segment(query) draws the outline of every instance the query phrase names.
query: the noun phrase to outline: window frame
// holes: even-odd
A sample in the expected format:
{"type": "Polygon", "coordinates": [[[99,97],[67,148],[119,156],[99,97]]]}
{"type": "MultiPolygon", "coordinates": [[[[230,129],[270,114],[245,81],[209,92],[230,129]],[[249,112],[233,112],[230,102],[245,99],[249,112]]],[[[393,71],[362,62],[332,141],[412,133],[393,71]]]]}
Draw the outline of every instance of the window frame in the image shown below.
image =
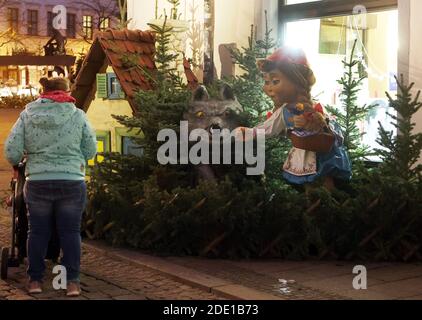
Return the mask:
{"type": "Polygon", "coordinates": [[[279,25],[279,40],[280,38],[283,45],[284,43],[285,27],[286,23],[296,21],[331,17],[336,16],[351,15],[355,7],[359,5],[364,5],[368,13],[370,13],[385,10],[398,8],[398,0],[324,0],[295,4],[286,4],[288,0],[279,0],[278,27],[279,25]]]}
{"type": "Polygon", "coordinates": [[[103,141],[104,145],[104,151],[102,152],[97,152],[97,153],[94,157],[94,158],[88,160],[86,164],[87,169],[91,168],[99,163],[98,158],[102,154],[108,153],[112,152],[111,133],[111,131],[101,130],[95,130],[96,134],[96,141],[98,144],[98,141],[103,141]],[[93,161],[94,164],[92,165],[89,164],[90,161],[93,161]]]}
{"type": "Polygon", "coordinates": [[[124,99],[125,94],[124,93],[121,85],[120,82],[115,73],[107,73],[107,89],[108,93],[107,95],[109,100],[124,100],[125,98],[124,99]],[[117,81],[118,85],[118,92],[112,93],[112,80],[114,79],[117,81]]]}
{"type": "Polygon", "coordinates": [[[28,9],[27,12],[27,35],[32,36],[38,36],[39,34],[39,10],[28,9]]]}
{"type": "Polygon", "coordinates": [[[122,127],[116,127],[115,129],[115,133],[116,151],[123,155],[123,139],[126,138],[135,138],[142,139],[144,138],[144,134],[142,132],[138,134],[139,130],[139,129],[135,128],[131,130],[131,129],[126,128],[122,127]]]}
{"type": "Polygon", "coordinates": [[[19,8],[11,7],[6,8],[9,10],[7,11],[8,17],[8,25],[10,29],[11,32],[16,32],[14,33],[19,34],[19,8]]]}

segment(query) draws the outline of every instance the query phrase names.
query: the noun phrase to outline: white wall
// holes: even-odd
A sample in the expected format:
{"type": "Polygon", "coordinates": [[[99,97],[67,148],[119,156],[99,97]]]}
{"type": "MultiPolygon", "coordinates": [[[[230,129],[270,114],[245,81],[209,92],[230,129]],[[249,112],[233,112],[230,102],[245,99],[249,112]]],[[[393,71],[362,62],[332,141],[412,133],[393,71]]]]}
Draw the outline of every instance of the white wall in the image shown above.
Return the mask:
{"type": "MultiPolygon", "coordinates": [[[[420,13],[422,9],[422,1],[418,0],[399,0],[399,33],[400,37],[399,42],[399,73],[403,74],[404,78],[407,83],[415,82],[414,91],[415,95],[418,90],[422,90],[422,40],[421,36],[422,32],[422,21],[420,18],[420,13]]],[[[416,124],[415,132],[422,132],[422,109],[414,116],[414,121],[416,124]]],[[[422,154],[419,162],[422,163],[422,154]]]]}

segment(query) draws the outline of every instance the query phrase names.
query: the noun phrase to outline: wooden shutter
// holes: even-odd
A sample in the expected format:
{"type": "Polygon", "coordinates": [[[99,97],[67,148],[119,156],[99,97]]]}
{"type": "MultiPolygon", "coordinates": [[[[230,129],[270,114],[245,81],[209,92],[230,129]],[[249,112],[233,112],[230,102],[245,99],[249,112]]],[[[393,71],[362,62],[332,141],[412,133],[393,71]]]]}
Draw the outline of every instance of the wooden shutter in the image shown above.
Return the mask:
{"type": "Polygon", "coordinates": [[[107,74],[97,74],[97,97],[100,98],[108,98],[108,87],[107,74]]]}

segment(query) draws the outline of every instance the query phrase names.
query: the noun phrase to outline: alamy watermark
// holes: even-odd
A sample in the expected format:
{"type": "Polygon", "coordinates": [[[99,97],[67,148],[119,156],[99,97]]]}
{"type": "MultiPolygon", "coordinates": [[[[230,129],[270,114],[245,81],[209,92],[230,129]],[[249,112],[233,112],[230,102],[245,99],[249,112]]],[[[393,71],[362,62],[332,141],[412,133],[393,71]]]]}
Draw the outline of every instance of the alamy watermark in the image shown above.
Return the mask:
{"type": "Polygon", "coordinates": [[[239,165],[246,163],[249,166],[246,171],[246,175],[260,175],[264,173],[265,169],[265,130],[257,130],[245,128],[243,132],[239,130],[231,131],[227,129],[219,129],[208,131],[201,129],[194,129],[189,133],[188,121],[180,121],[180,134],[178,135],[176,131],[171,129],[164,129],[159,132],[157,139],[158,142],[165,142],[159,149],[157,155],[158,162],[162,165],[175,165],[180,164],[185,165],[189,164],[198,165],[231,165],[233,161],[233,144],[235,159],[234,164],[239,165]]]}
{"type": "Polygon", "coordinates": [[[365,266],[361,265],[356,265],[353,270],[353,274],[354,274],[358,275],[354,277],[353,282],[353,288],[356,290],[367,290],[367,269],[365,266]]]}
{"type": "Polygon", "coordinates": [[[66,30],[67,28],[67,10],[65,6],[63,5],[57,5],[53,7],[52,12],[55,16],[52,21],[52,27],[57,30],[66,30]]]}
{"type": "Polygon", "coordinates": [[[66,290],[67,288],[67,270],[65,266],[61,265],[56,265],[53,269],[53,274],[57,274],[58,275],[54,277],[52,283],[54,290],[66,290]]]}

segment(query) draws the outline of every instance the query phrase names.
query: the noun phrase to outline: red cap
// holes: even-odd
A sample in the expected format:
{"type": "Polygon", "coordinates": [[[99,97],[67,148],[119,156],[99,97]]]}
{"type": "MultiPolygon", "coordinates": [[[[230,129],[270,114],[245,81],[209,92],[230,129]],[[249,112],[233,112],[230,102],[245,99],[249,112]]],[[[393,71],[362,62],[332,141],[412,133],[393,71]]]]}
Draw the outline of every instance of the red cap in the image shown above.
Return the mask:
{"type": "Polygon", "coordinates": [[[309,68],[309,64],[306,55],[302,49],[298,49],[289,47],[283,47],[278,49],[265,60],[276,62],[285,62],[303,65],[309,68]]]}

